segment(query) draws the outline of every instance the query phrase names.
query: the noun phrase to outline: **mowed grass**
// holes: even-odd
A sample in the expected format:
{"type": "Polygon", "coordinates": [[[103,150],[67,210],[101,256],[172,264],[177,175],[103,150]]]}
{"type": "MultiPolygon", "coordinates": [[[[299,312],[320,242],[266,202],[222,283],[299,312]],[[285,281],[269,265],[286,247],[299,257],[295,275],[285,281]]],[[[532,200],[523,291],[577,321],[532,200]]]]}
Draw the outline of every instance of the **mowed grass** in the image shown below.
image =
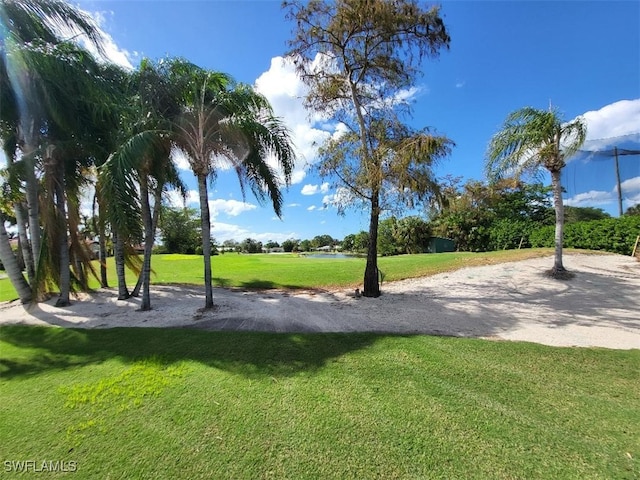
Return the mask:
{"type": "Polygon", "coordinates": [[[635,479],[640,475],[640,394],[640,351],[558,348],[522,343],[421,336],[389,336],[370,334],[284,334],[209,332],[177,329],[133,329],[83,330],[14,326],[0,327],[0,463],[4,478],[16,478],[14,460],[76,462],[76,473],[39,473],[38,479],[69,475],[74,478],[313,479],[427,478],[432,479],[635,479]]]}
{"type": "MultiPolygon", "coordinates": [[[[290,254],[263,254],[241,255],[233,253],[211,257],[214,286],[250,288],[285,288],[300,289],[344,287],[355,288],[361,285],[366,261],[364,258],[308,258],[302,255],[290,254]]],[[[453,253],[406,255],[379,258],[379,268],[384,274],[384,282],[434,274],[466,267],[514,261],[553,254],[552,249],[527,249],[480,253],[453,253]]],[[[152,262],[153,274],[151,283],[162,284],[170,283],[203,285],[203,257],[194,255],[153,255],[152,262]]],[[[0,301],[14,300],[18,296],[7,278],[0,280],[0,301]]],[[[109,285],[116,286],[115,268],[112,257],[107,261],[109,285]]],[[[127,272],[128,283],[135,284],[136,278],[132,272],[127,272]]],[[[99,283],[93,278],[90,287],[97,288],[99,283]]]]}

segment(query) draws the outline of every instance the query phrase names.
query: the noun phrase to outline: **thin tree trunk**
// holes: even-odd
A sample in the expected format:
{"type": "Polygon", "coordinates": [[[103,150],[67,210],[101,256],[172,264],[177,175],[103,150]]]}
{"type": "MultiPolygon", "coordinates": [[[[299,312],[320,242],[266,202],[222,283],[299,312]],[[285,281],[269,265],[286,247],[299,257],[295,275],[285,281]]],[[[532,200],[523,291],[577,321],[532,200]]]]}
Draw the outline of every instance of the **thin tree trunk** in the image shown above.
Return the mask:
{"type": "Polygon", "coordinates": [[[377,264],[377,245],[379,214],[379,193],[376,191],[372,193],[369,234],[369,242],[365,272],[364,277],[364,281],[363,296],[376,298],[380,296],[379,275],[377,264]]]}
{"type": "MultiPolygon", "coordinates": [[[[21,148],[25,165],[25,188],[28,216],[28,221],[31,249],[33,259],[34,271],[38,272],[38,264],[41,251],[41,238],[39,213],[39,183],[35,173],[35,163],[34,155],[36,142],[35,123],[33,119],[29,122],[21,122],[18,131],[18,138],[22,141],[21,148]]],[[[34,290],[36,286],[32,284],[34,290]]]]}
{"type": "Polygon", "coordinates": [[[24,204],[21,202],[16,202],[14,206],[20,244],[23,259],[25,263],[25,267],[27,274],[27,278],[30,285],[34,285],[35,281],[35,269],[33,261],[34,258],[28,238],[26,228],[27,223],[24,204]]]}
{"type": "Polygon", "coordinates": [[[25,271],[25,262],[20,238],[18,238],[18,247],[16,251],[16,256],[18,263],[19,268],[23,271],[24,269],[25,271]]]}
{"type": "MultiPolygon", "coordinates": [[[[162,189],[160,186],[154,194],[154,208],[151,220],[151,233],[149,238],[145,232],[145,243],[144,259],[148,258],[148,271],[149,285],[150,287],[151,257],[153,251],[153,247],[155,243],[155,234],[159,219],[160,204],[162,195],[162,189]]],[[[145,262],[143,262],[143,269],[142,269],[135,287],[131,295],[137,297],[143,285],[143,277],[145,262]]],[[[146,233],[146,225],[145,227],[145,231],[146,233]]],[[[143,300],[143,306],[144,304],[144,298],[143,300]]]]}
{"type": "Polygon", "coordinates": [[[212,280],[211,263],[210,261],[211,253],[210,230],[210,215],[208,203],[208,195],[206,181],[206,176],[202,175],[198,175],[198,183],[200,203],[201,219],[203,255],[204,263],[205,298],[205,308],[213,308],[212,280]]]}
{"type": "MultiPolygon", "coordinates": [[[[370,180],[375,183],[372,191],[370,200],[371,206],[369,232],[369,245],[367,253],[367,260],[365,269],[363,291],[363,296],[376,298],[380,296],[379,278],[379,274],[377,266],[377,245],[379,214],[379,194],[378,181],[379,181],[377,165],[373,165],[373,161],[370,146],[368,142],[366,124],[362,110],[362,106],[358,97],[356,86],[351,79],[349,82],[351,97],[354,105],[359,127],[359,133],[362,146],[363,164],[370,168],[375,167],[374,177],[370,180]]],[[[352,74],[348,72],[349,76],[352,74]]]]}
{"type": "Polygon", "coordinates": [[[56,177],[55,184],[56,219],[59,228],[58,237],[58,243],[60,262],[60,282],[59,280],[60,295],[56,303],[56,307],[64,307],[70,305],[70,282],[71,284],[69,245],[67,230],[67,220],[65,204],[64,173],[63,168],[61,164],[55,164],[54,170],[56,177]]]}
{"type": "Polygon", "coordinates": [[[26,186],[26,193],[28,213],[28,223],[31,247],[33,258],[32,262],[34,266],[34,271],[38,271],[38,265],[41,248],[41,237],[39,215],[39,185],[35,173],[35,168],[33,160],[29,160],[27,164],[25,180],[26,186]]]}
{"type": "Polygon", "coordinates": [[[123,300],[128,299],[130,295],[126,285],[124,250],[124,241],[121,235],[120,235],[115,232],[113,233],[114,239],[114,248],[116,268],[118,284],[118,300],[123,300]]]}
{"type": "Polygon", "coordinates": [[[74,253],[74,259],[75,269],[77,273],[77,279],[81,286],[84,291],[89,291],[88,286],[87,277],[84,266],[82,260],[78,254],[74,253]]]}
{"type": "Polygon", "coordinates": [[[106,261],[107,256],[106,243],[106,237],[104,225],[102,220],[103,216],[102,208],[99,202],[98,207],[98,214],[100,220],[96,221],[95,215],[93,219],[94,223],[94,229],[98,232],[99,251],[100,273],[101,288],[108,288],[108,283],[106,261]]]}
{"type": "MultiPolygon", "coordinates": [[[[134,288],[130,295],[132,297],[138,297],[140,293],[141,287],[142,289],[144,270],[144,259],[143,262],[143,267],[141,270],[137,280],[134,288]]],[[[142,307],[141,305],[141,309],[142,311],[142,307]]]]}
{"type": "Polygon", "coordinates": [[[11,248],[10,242],[4,224],[4,219],[0,214],[0,259],[11,282],[18,294],[21,303],[25,304],[31,302],[32,298],[32,292],[20,269],[16,258],[11,248]]]}
{"type": "Polygon", "coordinates": [[[563,238],[564,216],[564,207],[562,197],[562,191],[560,170],[551,171],[552,188],[554,199],[554,204],[556,217],[555,230],[555,242],[554,265],[551,271],[551,275],[561,274],[567,271],[566,270],[563,265],[562,257],[563,253],[563,238]]]}
{"type": "Polygon", "coordinates": [[[107,254],[105,233],[103,228],[99,235],[99,251],[100,273],[100,282],[102,288],[108,288],[107,268],[106,264],[107,258],[107,254]]]}
{"type": "Polygon", "coordinates": [[[141,283],[143,292],[141,306],[141,311],[146,311],[151,309],[150,294],[150,283],[151,261],[151,256],[153,244],[153,224],[148,195],[148,179],[144,174],[140,176],[140,182],[142,215],[144,224],[145,234],[145,244],[142,270],[137,284],[132,295],[137,296],[140,288],[139,285],[141,283]]]}

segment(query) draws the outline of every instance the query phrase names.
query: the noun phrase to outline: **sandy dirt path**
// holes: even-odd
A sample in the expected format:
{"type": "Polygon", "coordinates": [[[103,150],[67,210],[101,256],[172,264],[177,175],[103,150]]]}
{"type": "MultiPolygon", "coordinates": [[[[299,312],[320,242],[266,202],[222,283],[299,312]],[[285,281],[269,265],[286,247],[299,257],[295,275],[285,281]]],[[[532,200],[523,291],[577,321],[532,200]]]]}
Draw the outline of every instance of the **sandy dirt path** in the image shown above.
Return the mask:
{"type": "Polygon", "coordinates": [[[202,288],[183,286],[152,286],[152,312],[139,312],[139,299],[117,301],[115,289],[105,289],[89,295],[81,295],[67,308],[54,308],[55,299],[25,308],[17,302],[0,303],[0,324],[54,325],[64,327],[91,328],[128,327],[174,327],[203,329],[287,332],[378,332],[402,334],[428,334],[527,341],[556,346],[593,346],[620,349],[640,349],[640,263],[633,258],[617,255],[573,255],[565,255],[564,265],[577,276],[570,281],[554,280],[542,275],[553,263],[549,257],[490,266],[466,268],[451,273],[382,284],[383,295],[378,299],[355,298],[352,291],[247,291],[216,288],[214,294],[215,309],[206,312],[201,309],[204,301],[202,288]]]}

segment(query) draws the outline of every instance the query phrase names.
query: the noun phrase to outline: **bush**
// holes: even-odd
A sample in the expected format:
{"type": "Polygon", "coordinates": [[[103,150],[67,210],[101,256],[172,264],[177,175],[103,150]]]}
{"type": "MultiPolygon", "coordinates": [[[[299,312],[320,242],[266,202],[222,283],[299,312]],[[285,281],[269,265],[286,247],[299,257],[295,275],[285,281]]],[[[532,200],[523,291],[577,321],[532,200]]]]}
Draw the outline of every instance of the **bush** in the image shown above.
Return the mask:
{"type": "Polygon", "coordinates": [[[165,254],[169,253],[165,245],[155,245],[152,250],[153,255],[158,254],[165,254]]]}
{"type": "MultiPolygon", "coordinates": [[[[597,250],[627,255],[631,254],[637,237],[640,233],[640,217],[636,216],[621,216],[623,217],[575,223],[565,225],[563,244],[565,248],[571,248],[597,250]]],[[[546,226],[531,233],[530,239],[532,247],[554,247],[555,226],[546,226]]]]}
{"type": "Polygon", "coordinates": [[[537,225],[533,221],[527,220],[517,220],[501,219],[494,222],[488,228],[491,250],[499,250],[516,249],[520,247],[527,248],[531,246],[529,238],[532,232],[536,229],[537,225]]]}

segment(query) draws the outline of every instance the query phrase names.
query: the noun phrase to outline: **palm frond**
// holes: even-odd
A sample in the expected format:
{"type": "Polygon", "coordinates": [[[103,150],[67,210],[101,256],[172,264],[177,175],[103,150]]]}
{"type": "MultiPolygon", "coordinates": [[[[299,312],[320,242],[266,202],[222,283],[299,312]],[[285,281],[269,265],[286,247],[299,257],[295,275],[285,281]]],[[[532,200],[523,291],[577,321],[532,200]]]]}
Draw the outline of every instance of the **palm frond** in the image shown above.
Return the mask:
{"type": "Polygon", "coordinates": [[[99,180],[100,196],[109,199],[106,210],[107,218],[116,230],[127,239],[138,238],[142,235],[139,199],[139,194],[137,186],[137,177],[140,163],[150,151],[156,148],[164,148],[164,145],[158,146],[166,132],[160,131],[145,131],[131,137],[115,152],[108,159],[99,169],[99,180]]]}
{"type": "Polygon", "coordinates": [[[553,110],[545,111],[527,107],[509,114],[501,130],[492,137],[489,143],[486,155],[486,175],[492,182],[505,177],[519,177],[526,174],[536,175],[543,168],[551,169],[556,168],[562,168],[561,153],[558,149],[558,137],[564,137],[558,112],[553,110]]]}
{"type": "Polygon", "coordinates": [[[0,24],[4,25],[12,39],[19,43],[24,43],[39,40],[53,44],[61,41],[70,40],[63,35],[84,35],[102,54],[104,50],[104,38],[94,21],[88,15],[62,0],[1,0],[0,5],[0,24]]]}

